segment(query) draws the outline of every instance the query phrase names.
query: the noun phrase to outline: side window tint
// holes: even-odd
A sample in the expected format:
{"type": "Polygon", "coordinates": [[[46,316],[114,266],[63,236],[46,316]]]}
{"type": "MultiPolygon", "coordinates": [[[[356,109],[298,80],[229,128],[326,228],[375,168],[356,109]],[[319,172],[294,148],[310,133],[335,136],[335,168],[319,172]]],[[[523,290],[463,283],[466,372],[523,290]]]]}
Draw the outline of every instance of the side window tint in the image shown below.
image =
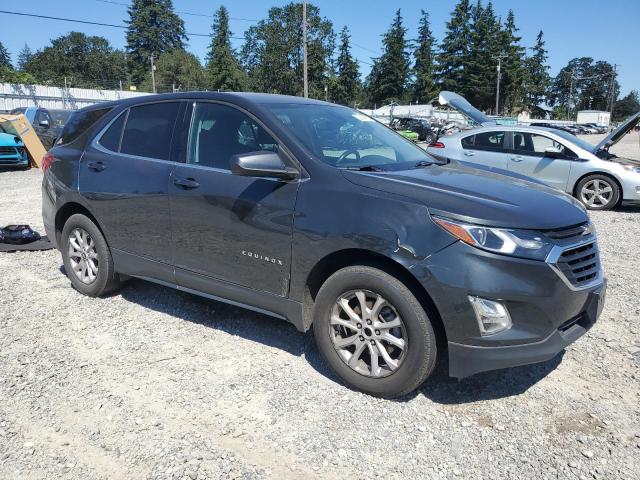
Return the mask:
{"type": "Polygon", "coordinates": [[[260,126],[245,114],[229,106],[210,103],[196,103],[193,112],[190,131],[188,163],[198,165],[227,170],[230,169],[229,161],[232,156],[243,153],[268,150],[277,152],[278,146],[275,140],[260,126]]]}
{"type": "Polygon", "coordinates": [[[67,144],[75,140],[83,133],[102,117],[109,112],[112,108],[104,108],[85,111],[84,110],[78,111],[72,114],[66,123],[62,132],[56,144],[67,144]]]}
{"type": "Polygon", "coordinates": [[[165,102],[131,107],[129,113],[122,137],[120,152],[127,154],[163,160],[168,160],[170,156],[170,151],[173,129],[179,106],[179,102],[165,102]]]}
{"type": "Polygon", "coordinates": [[[462,147],[465,149],[469,149],[474,147],[475,143],[475,135],[474,135],[463,138],[461,141],[462,147]]]}
{"type": "Polygon", "coordinates": [[[120,148],[120,144],[122,135],[122,131],[124,124],[126,116],[126,111],[121,113],[118,117],[109,127],[104,133],[101,137],[98,143],[105,148],[114,152],[118,152],[120,148]]]}
{"type": "Polygon", "coordinates": [[[546,136],[527,132],[516,132],[514,135],[514,150],[525,155],[536,156],[541,157],[545,155],[545,150],[551,147],[556,148],[560,148],[561,150],[567,158],[574,158],[576,157],[575,153],[568,149],[563,145],[546,136]]]}
{"type": "Polygon", "coordinates": [[[475,143],[476,147],[481,149],[493,151],[501,151],[504,147],[505,132],[484,132],[475,135],[475,143]]]}

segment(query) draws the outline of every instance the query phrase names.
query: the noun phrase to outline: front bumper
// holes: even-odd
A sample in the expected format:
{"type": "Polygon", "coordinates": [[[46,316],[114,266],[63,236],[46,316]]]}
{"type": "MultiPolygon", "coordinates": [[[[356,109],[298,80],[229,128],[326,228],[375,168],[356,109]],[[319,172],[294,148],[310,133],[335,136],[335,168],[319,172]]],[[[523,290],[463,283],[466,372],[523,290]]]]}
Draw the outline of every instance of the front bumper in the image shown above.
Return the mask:
{"type": "Polygon", "coordinates": [[[590,292],[582,313],[566,322],[544,339],[538,342],[519,345],[491,346],[482,346],[466,345],[453,342],[448,342],[450,376],[458,378],[464,378],[481,372],[542,362],[552,359],[565,348],[583,335],[594,325],[602,310],[606,293],[606,278],[601,285],[590,292]]]}
{"type": "Polygon", "coordinates": [[[416,265],[412,269],[430,295],[441,317],[447,338],[450,377],[463,378],[480,372],[540,362],[549,360],[591,328],[602,311],[606,289],[606,282],[601,273],[595,281],[584,288],[574,288],[548,263],[488,253],[460,242],[457,242],[430,257],[421,265],[416,265]],[[469,295],[495,300],[503,304],[509,311],[513,324],[509,329],[490,336],[482,336],[474,311],[468,299],[469,295]]]}

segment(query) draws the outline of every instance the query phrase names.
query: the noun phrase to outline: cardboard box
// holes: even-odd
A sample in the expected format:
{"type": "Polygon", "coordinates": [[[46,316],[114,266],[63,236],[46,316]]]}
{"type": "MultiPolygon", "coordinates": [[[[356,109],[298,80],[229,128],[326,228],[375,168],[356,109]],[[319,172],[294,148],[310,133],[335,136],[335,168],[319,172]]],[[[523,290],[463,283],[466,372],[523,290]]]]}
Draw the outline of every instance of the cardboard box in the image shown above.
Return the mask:
{"type": "Polygon", "coordinates": [[[0,125],[6,132],[20,137],[24,143],[31,165],[40,168],[43,156],[46,154],[46,150],[35,132],[33,127],[24,114],[12,115],[0,114],[0,125]]]}

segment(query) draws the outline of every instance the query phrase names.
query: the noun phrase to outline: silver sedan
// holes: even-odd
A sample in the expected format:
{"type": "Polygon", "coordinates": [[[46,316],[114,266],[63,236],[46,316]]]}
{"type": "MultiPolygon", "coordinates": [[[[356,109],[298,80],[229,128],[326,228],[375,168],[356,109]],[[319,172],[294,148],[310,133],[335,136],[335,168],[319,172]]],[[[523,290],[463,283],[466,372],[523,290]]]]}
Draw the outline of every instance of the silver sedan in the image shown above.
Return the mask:
{"type": "Polygon", "coordinates": [[[640,202],[640,161],[620,158],[607,151],[614,144],[640,121],[640,111],[604,139],[600,144],[594,146],[564,131],[547,128],[527,126],[509,126],[484,123],[481,127],[440,138],[427,146],[427,151],[437,157],[460,161],[495,170],[504,170],[531,177],[576,197],[590,210],[609,210],[624,201],[640,202]]]}

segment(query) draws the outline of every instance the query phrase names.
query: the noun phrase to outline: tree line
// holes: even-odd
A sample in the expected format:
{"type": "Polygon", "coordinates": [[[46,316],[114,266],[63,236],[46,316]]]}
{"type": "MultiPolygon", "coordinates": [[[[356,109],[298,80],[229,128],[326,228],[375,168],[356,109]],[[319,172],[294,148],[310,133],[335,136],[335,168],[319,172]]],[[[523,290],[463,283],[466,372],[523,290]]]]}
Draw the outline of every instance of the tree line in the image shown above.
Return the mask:
{"type": "MultiPolygon", "coordinates": [[[[309,3],[307,7],[308,63],[309,96],[342,104],[374,107],[391,103],[428,102],[441,90],[452,90],[464,96],[479,109],[492,113],[513,114],[526,110],[536,114],[543,104],[553,106],[555,118],[564,118],[579,109],[607,110],[618,99],[619,87],[615,67],[606,61],[584,57],[572,59],[554,79],[550,77],[543,31],[539,32],[533,47],[525,48],[519,35],[514,12],[510,9],[504,19],[497,15],[491,2],[460,0],[452,12],[442,39],[438,42],[432,33],[428,11],[421,10],[417,38],[409,38],[400,9],[396,12],[389,28],[382,36],[382,50],[370,63],[370,73],[362,80],[359,62],[353,55],[350,31],[345,25],[336,35],[333,22],[322,16],[318,7],[309,3]],[[500,66],[500,101],[496,112],[495,106],[498,62],[500,66]]],[[[39,83],[91,88],[126,88],[134,84],[138,90],[152,90],[151,63],[153,57],[157,91],[190,90],[254,91],[294,95],[303,95],[302,4],[295,2],[269,9],[267,16],[245,31],[241,48],[233,49],[228,9],[222,5],[214,14],[211,29],[211,39],[204,64],[187,49],[187,35],[183,20],[174,12],[172,0],[133,0],[128,9],[125,50],[114,49],[106,38],[75,32],[51,40],[51,44],[35,52],[25,45],[14,67],[6,49],[0,43],[0,80],[18,83],[39,83]]],[[[616,103],[616,116],[639,105],[637,92],[633,92],[616,103]]]]}

